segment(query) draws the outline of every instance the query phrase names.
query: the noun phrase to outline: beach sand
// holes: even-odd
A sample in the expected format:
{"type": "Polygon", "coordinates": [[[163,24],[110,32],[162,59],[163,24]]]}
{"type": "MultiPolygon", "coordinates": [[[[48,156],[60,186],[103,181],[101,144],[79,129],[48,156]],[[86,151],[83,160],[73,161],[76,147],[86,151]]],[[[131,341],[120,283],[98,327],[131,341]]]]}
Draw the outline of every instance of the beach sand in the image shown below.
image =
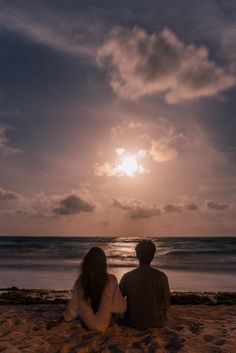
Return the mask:
{"type": "Polygon", "coordinates": [[[144,331],[137,331],[131,328],[114,326],[108,328],[103,334],[83,329],[78,322],[63,323],[47,331],[46,325],[49,321],[57,319],[65,309],[65,304],[0,305],[0,352],[9,353],[19,352],[24,353],[73,353],[98,352],[102,353],[143,352],[153,353],[157,352],[202,353],[236,353],[236,305],[219,305],[215,306],[199,305],[172,305],[170,309],[168,327],[161,329],[151,329],[144,331]]]}

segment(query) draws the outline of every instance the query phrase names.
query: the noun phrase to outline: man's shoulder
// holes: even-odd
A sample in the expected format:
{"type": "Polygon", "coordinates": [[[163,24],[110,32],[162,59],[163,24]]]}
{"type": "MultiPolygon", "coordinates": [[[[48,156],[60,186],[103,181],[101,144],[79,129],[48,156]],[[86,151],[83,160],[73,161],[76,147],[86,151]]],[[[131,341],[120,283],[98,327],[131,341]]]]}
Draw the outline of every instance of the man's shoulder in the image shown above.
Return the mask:
{"type": "Polygon", "coordinates": [[[131,279],[131,278],[135,279],[136,278],[142,277],[145,274],[149,273],[151,276],[164,280],[167,278],[167,275],[162,271],[157,268],[152,267],[146,268],[145,272],[144,273],[140,267],[138,267],[134,269],[125,273],[122,277],[121,281],[123,282],[131,279]]]}
{"type": "Polygon", "coordinates": [[[139,268],[136,268],[123,274],[122,278],[121,279],[121,280],[125,280],[131,277],[137,273],[138,269],[139,268]]]}
{"type": "Polygon", "coordinates": [[[152,270],[155,275],[160,277],[163,278],[167,278],[167,275],[165,274],[166,273],[157,268],[151,267],[152,270]]]}

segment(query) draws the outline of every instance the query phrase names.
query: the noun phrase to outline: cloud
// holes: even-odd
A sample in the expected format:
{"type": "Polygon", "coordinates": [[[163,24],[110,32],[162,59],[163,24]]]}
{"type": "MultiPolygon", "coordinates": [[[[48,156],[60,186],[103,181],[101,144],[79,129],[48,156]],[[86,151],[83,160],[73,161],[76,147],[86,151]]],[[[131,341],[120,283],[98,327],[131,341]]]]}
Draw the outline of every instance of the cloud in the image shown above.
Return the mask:
{"type": "Polygon", "coordinates": [[[71,215],[83,213],[93,212],[95,208],[95,205],[89,200],[87,200],[81,196],[74,194],[70,194],[61,200],[59,204],[59,207],[53,209],[53,213],[57,214],[58,215],[71,215]]]}
{"type": "Polygon", "coordinates": [[[199,207],[196,203],[190,202],[185,204],[185,209],[188,210],[192,211],[196,211],[200,208],[199,207]]]}
{"type": "Polygon", "coordinates": [[[149,154],[153,157],[154,161],[160,162],[164,162],[175,158],[178,156],[178,153],[176,149],[169,146],[168,145],[164,139],[161,139],[157,141],[153,140],[151,142],[151,147],[149,151],[149,154]]]}
{"type": "Polygon", "coordinates": [[[164,213],[180,212],[181,212],[181,207],[179,205],[171,204],[167,204],[162,207],[164,208],[162,208],[164,213]]]}
{"type": "Polygon", "coordinates": [[[220,202],[210,201],[206,201],[205,206],[208,209],[212,210],[216,210],[221,211],[227,209],[229,206],[229,204],[225,202],[220,202]]]}
{"type": "Polygon", "coordinates": [[[134,199],[123,199],[115,198],[116,197],[112,198],[112,204],[113,206],[121,209],[127,211],[130,218],[135,219],[146,218],[150,218],[155,216],[159,216],[161,213],[160,209],[154,204],[153,205],[149,205],[145,204],[142,200],[134,199]]]}
{"type": "Polygon", "coordinates": [[[194,203],[195,202],[182,201],[178,203],[168,203],[162,206],[162,213],[182,212],[185,211],[195,211],[199,210],[199,208],[198,204],[194,203]]]}
{"type": "MultiPolygon", "coordinates": [[[[162,117],[158,119],[158,122],[155,127],[142,124],[138,122],[128,121],[124,120],[120,123],[113,126],[111,130],[112,134],[112,138],[117,140],[117,144],[121,140],[132,140],[136,147],[145,152],[145,157],[149,156],[156,162],[165,162],[176,158],[179,154],[179,147],[187,142],[187,138],[185,134],[180,130],[169,124],[168,120],[162,117]]],[[[98,173],[103,175],[113,175],[115,172],[111,165],[106,164],[98,169],[98,173]]],[[[116,149],[121,151],[125,149],[123,148],[119,149],[116,149]]]]}
{"type": "Polygon", "coordinates": [[[167,102],[172,103],[204,97],[216,96],[218,93],[235,85],[235,77],[228,73],[209,58],[209,53],[207,48],[203,46],[198,47],[193,44],[184,44],[168,27],[159,33],[148,34],[146,31],[138,27],[131,29],[127,29],[119,27],[115,27],[111,32],[104,44],[98,51],[97,56],[97,61],[99,65],[108,67],[110,78],[110,84],[116,94],[122,97],[135,99],[142,96],[159,93],[164,93],[167,102]]]}
{"type": "Polygon", "coordinates": [[[3,212],[9,212],[13,214],[31,217],[38,216],[38,215],[48,217],[52,216],[52,209],[56,203],[59,197],[55,196],[46,195],[42,192],[35,194],[33,194],[29,197],[24,197],[24,196],[11,191],[7,191],[1,188],[0,189],[0,201],[12,201],[7,203],[7,209],[5,205],[4,206],[3,212]]]}
{"type": "Polygon", "coordinates": [[[100,176],[105,176],[109,177],[117,175],[116,174],[116,168],[109,163],[107,162],[104,163],[100,165],[98,164],[95,165],[94,170],[95,175],[100,176]]]}
{"type": "Polygon", "coordinates": [[[18,194],[12,191],[9,191],[2,188],[0,188],[0,202],[11,201],[18,200],[21,196],[18,194]]]}
{"type": "Polygon", "coordinates": [[[183,195],[185,196],[180,196],[179,199],[178,203],[177,203],[179,207],[183,210],[192,211],[196,211],[200,209],[200,208],[199,204],[195,202],[196,197],[191,197],[187,195],[183,195]]]}
{"type": "Polygon", "coordinates": [[[235,20],[230,23],[226,23],[224,27],[218,28],[217,39],[221,38],[222,46],[222,55],[224,59],[224,60],[228,61],[231,71],[235,73],[236,71],[236,50],[235,39],[236,27],[235,20]]]}
{"type": "Polygon", "coordinates": [[[48,195],[43,192],[33,194],[28,198],[11,191],[4,190],[3,188],[0,188],[0,212],[5,212],[31,218],[36,217],[52,218],[56,215],[74,215],[76,214],[93,212],[96,206],[91,195],[88,190],[82,189],[79,191],[73,191],[65,195],[53,194],[55,195],[48,195]],[[7,209],[5,203],[7,201],[12,201],[7,203],[7,209]]]}
{"type": "Polygon", "coordinates": [[[195,211],[199,210],[199,206],[195,203],[190,201],[182,201],[178,203],[167,203],[159,207],[155,204],[147,204],[143,201],[138,199],[128,198],[122,198],[112,197],[112,206],[120,209],[126,211],[128,215],[131,219],[148,218],[159,216],[169,213],[179,213],[185,211],[195,211]]]}
{"type": "Polygon", "coordinates": [[[128,130],[130,134],[131,129],[132,130],[135,132],[137,132],[137,130],[143,129],[144,125],[139,122],[134,121],[130,120],[123,120],[120,122],[113,125],[115,126],[112,126],[111,131],[112,135],[115,137],[119,136],[119,135],[127,133],[128,130]]]}
{"type": "Polygon", "coordinates": [[[7,137],[6,136],[6,128],[4,127],[0,127],[0,154],[7,155],[12,155],[21,154],[23,151],[17,148],[15,148],[9,145],[9,141],[7,137]]]}
{"type": "Polygon", "coordinates": [[[158,140],[152,139],[151,142],[151,147],[148,152],[153,159],[155,161],[160,162],[164,162],[176,158],[178,155],[177,145],[186,141],[186,138],[183,133],[179,133],[175,131],[175,129],[171,126],[162,131],[160,138],[158,140]]]}
{"type": "Polygon", "coordinates": [[[10,31],[16,32],[31,41],[45,45],[53,49],[68,53],[77,56],[94,57],[95,49],[92,47],[94,46],[93,39],[100,30],[100,25],[99,21],[91,21],[91,18],[86,18],[74,13],[62,13],[58,8],[56,11],[52,11],[49,7],[44,8],[43,4],[39,6],[35,3],[32,7],[30,3],[19,6],[5,2],[0,0],[1,9],[0,18],[0,27],[10,31]]]}

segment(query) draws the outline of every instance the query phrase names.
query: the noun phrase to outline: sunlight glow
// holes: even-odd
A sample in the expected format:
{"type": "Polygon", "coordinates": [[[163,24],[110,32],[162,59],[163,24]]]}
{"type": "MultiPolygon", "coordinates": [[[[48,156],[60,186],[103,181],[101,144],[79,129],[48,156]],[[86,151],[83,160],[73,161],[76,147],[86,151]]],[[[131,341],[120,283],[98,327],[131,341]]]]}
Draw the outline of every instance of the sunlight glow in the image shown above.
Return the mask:
{"type": "Polygon", "coordinates": [[[121,162],[117,167],[118,172],[125,174],[130,177],[133,177],[137,172],[139,167],[136,159],[135,156],[125,156],[121,161],[121,162]]]}
{"type": "Polygon", "coordinates": [[[148,172],[139,162],[139,160],[143,158],[145,154],[145,152],[141,150],[136,154],[127,154],[123,148],[120,148],[116,150],[116,152],[119,157],[119,159],[115,167],[116,173],[116,174],[120,176],[124,176],[133,177],[138,174],[143,174],[148,172]]]}

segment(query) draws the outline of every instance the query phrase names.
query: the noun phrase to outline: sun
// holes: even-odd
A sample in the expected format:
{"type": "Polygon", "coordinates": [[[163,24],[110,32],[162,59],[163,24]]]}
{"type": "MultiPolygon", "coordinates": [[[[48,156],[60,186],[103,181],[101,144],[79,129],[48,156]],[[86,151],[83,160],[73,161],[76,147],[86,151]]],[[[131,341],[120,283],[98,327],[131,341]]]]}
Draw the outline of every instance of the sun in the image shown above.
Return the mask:
{"type": "Polygon", "coordinates": [[[121,158],[120,164],[117,165],[118,172],[119,172],[130,177],[133,177],[138,172],[139,168],[138,162],[136,156],[128,155],[121,158]]]}
{"type": "Polygon", "coordinates": [[[119,156],[119,158],[116,164],[115,169],[117,175],[120,176],[124,176],[133,177],[137,175],[138,174],[143,174],[148,172],[140,163],[140,159],[142,159],[144,155],[143,155],[142,151],[140,151],[136,154],[129,154],[125,152],[125,149],[117,149],[117,151],[116,151],[119,156]]]}

